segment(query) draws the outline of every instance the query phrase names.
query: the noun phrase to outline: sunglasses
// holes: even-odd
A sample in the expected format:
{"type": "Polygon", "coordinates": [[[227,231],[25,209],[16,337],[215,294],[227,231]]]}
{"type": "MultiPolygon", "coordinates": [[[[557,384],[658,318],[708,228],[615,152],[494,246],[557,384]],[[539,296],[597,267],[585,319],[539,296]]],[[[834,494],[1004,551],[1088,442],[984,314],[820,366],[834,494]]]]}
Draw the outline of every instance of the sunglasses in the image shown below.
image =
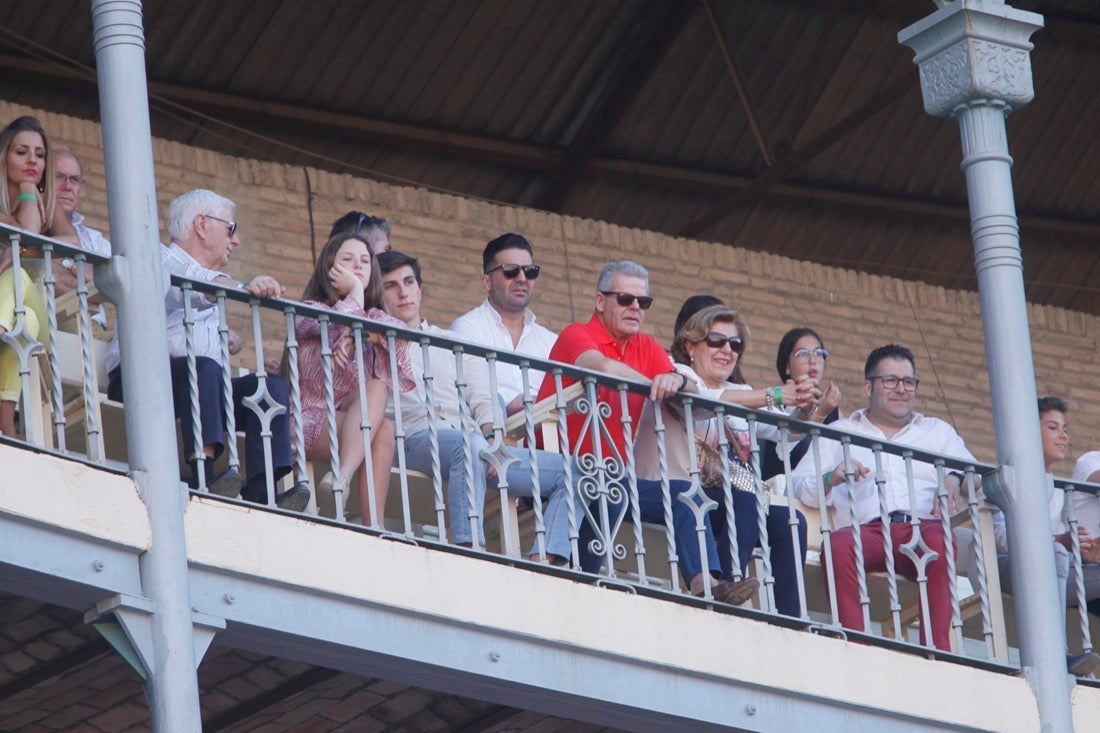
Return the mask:
{"type": "Polygon", "coordinates": [[[521,270],[526,280],[536,280],[540,273],[541,267],[535,264],[527,265],[509,264],[511,263],[496,266],[485,271],[485,274],[490,274],[496,270],[500,270],[504,278],[510,280],[517,278],[521,270]]]}
{"type": "Polygon", "coordinates": [[[705,335],[703,341],[707,346],[713,349],[720,349],[728,343],[733,353],[741,354],[744,347],[743,339],[739,336],[727,337],[722,334],[712,332],[705,335]]]}
{"type": "Polygon", "coordinates": [[[611,291],[600,291],[603,296],[614,296],[618,305],[625,308],[632,306],[636,300],[639,307],[643,310],[648,310],[652,305],[654,301],[653,296],[637,296],[630,293],[611,291]]]}
{"type": "Polygon", "coordinates": [[[220,222],[226,225],[228,230],[228,236],[232,239],[237,229],[237,223],[206,214],[206,218],[220,222]]]}

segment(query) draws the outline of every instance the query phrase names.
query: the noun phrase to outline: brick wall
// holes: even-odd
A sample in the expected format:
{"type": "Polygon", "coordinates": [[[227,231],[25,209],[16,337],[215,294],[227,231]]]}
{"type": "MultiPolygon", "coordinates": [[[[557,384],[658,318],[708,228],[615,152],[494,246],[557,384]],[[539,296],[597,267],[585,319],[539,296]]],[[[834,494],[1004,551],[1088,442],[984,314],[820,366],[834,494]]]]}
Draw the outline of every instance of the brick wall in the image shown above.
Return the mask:
{"type": "MultiPolygon", "coordinates": [[[[595,277],[604,262],[619,258],[635,259],[650,268],[655,305],[647,317],[647,331],[667,344],[674,316],[686,295],[711,291],[741,310],[753,333],[742,367],[748,381],[759,386],[775,383],[774,348],[787,328],[808,324],[823,334],[830,352],[829,374],[843,390],[847,411],[862,406],[862,363],[869,349],[892,340],[907,345],[917,354],[921,386],[918,409],[953,421],[980,460],[995,460],[978,294],[952,290],[618,226],[469,199],[309,168],[310,193],[303,168],[227,156],[157,139],[153,146],[162,218],[172,198],[195,187],[209,187],[237,201],[242,245],[227,269],[241,278],[264,271],[285,283],[290,297],[298,297],[311,269],[309,206],[311,192],[316,246],[320,249],[332,221],[347,210],[358,209],[386,217],[394,224],[393,247],[419,257],[425,269],[425,315],[442,326],[481,301],[480,254],[485,242],[506,230],[522,233],[533,243],[537,261],[544,267],[533,306],[541,321],[556,331],[571,321],[586,319],[591,311],[595,277]]],[[[1074,457],[1091,448],[1100,448],[1100,380],[1092,355],[1097,353],[1098,318],[1052,307],[1029,306],[1038,393],[1063,395],[1070,401],[1074,457]]],[[[31,112],[42,119],[54,144],[71,148],[83,159],[87,180],[82,208],[91,225],[107,228],[100,126],[83,120],[25,109],[0,102],[0,120],[31,112]]],[[[1060,472],[1068,474],[1072,467],[1068,460],[1060,472]]]]}

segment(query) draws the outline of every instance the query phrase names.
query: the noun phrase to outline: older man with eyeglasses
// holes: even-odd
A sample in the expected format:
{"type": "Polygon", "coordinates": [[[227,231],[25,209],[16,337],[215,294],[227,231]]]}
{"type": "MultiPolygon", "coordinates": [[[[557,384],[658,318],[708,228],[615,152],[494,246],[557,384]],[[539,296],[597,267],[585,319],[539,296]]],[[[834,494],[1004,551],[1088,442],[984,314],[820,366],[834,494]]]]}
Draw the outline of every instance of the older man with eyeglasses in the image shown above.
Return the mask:
{"type": "MultiPolygon", "coordinates": [[[[56,171],[57,202],[69,217],[78,236],[81,248],[92,253],[108,257],[112,256],[110,241],[98,230],[85,226],[83,215],[77,211],[85,182],[81,162],[74,153],[65,149],[59,149],[54,152],[56,171]]],[[[69,256],[54,258],[55,291],[58,296],[75,289],[77,285],[77,263],[69,256]]],[[[86,282],[91,283],[93,275],[91,265],[86,265],[86,282]]],[[[96,320],[100,325],[107,326],[101,308],[96,320]]]]}
{"type": "MultiPolygon", "coordinates": [[[[212,493],[266,504],[268,496],[264,434],[269,434],[271,478],[275,482],[290,472],[292,465],[287,409],[287,381],[277,374],[263,374],[266,393],[261,393],[260,375],[252,374],[232,378],[232,397],[236,427],[245,433],[246,475],[244,479],[231,467],[215,475],[214,464],[225,448],[226,419],[222,399],[223,371],[219,306],[213,298],[203,293],[192,293],[193,342],[196,362],[201,450],[195,448],[188,359],[188,339],[184,322],[186,301],[183,291],[175,286],[168,288],[165,305],[174,409],[180,424],[186,459],[192,470],[189,483],[193,489],[202,483],[212,493]],[[269,427],[249,403],[256,399],[260,411],[282,406],[281,414],[272,416],[269,427]]],[[[273,277],[261,274],[240,282],[222,271],[240,242],[237,236],[236,207],[232,201],[210,190],[196,189],[173,200],[169,208],[169,245],[162,250],[162,260],[166,273],[244,290],[257,297],[279,297],[286,291],[273,277]]],[[[123,400],[120,351],[117,331],[106,358],[109,375],[108,397],[123,400]]],[[[311,493],[303,482],[275,497],[277,507],[300,512],[307,505],[311,493]]],[[[240,335],[230,330],[228,349],[230,354],[238,354],[243,346],[240,335]]]]}
{"type": "MultiPolygon", "coordinates": [[[[926,565],[931,640],[938,649],[950,651],[951,600],[949,591],[954,579],[948,576],[945,537],[936,498],[939,486],[938,470],[934,465],[915,460],[911,462],[913,495],[911,500],[906,460],[897,455],[881,453],[882,473],[876,474],[876,457],[870,448],[850,446],[850,465],[845,461],[844,450],[838,441],[822,440],[819,445],[821,467],[826,468],[824,475],[817,474],[813,449],[800,461],[792,476],[792,491],[806,506],[819,506],[819,489],[824,488],[826,505],[832,509],[836,528],[831,535],[831,556],[823,558],[834,570],[839,621],[846,628],[864,631],[857,566],[854,560],[854,528],[851,522],[852,506],[860,532],[864,568],[869,572],[886,570],[886,536],[890,539],[892,557],[898,574],[916,581],[918,570],[902,547],[913,538],[917,527],[924,544],[939,556],[926,565]],[[880,512],[877,480],[882,482],[887,515],[886,526],[880,512]]],[[[867,358],[863,390],[869,406],[833,423],[830,427],[968,461],[975,460],[954,428],[947,422],[915,412],[913,404],[918,385],[913,352],[902,346],[891,344],[874,349],[867,358]]],[[[959,510],[962,473],[948,473],[945,477],[949,514],[959,510]]],[[[928,644],[929,630],[921,624],[922,643],[928,644]]]]}
{"type": "MultiPolygon", "coordinates": [[[[536,316],[529,307],[535,293],[535,281],[540,275],[541,267],[533,262],[533,252],[530,242],[520,234],[506,233],[490,241],[483,250],[483,271],[481,283],[487,294],[486,300],[479,306],[457,318],[451,325],[451,330],[464,338],[479,344],[544,359],[549,353],[558,335],[536,322],[536,316]]],[[[522,410],[524,395],[535,396],[543,380],[543,372],[531,370],[528,374],[528,391],[524,391],[521,367],[516,365],[497,362],[497,392],[509,415],[522,410]]]]}
{"type": "MultiPolygon", "coordinates": [[[[677,371],[668,353],[655,339],[641,331],[646,313],[655,301],[649,292],[649,272],[637,262],[622,260],[609,263],[602,269],[596,284],[593,315],[588,322],[567,325],[552,348],[549,359],[651,385],[648,399],[663,400],[682,390],[697,392],[695,385],[677,371]]],[[[608,511],[612,534],[628,504],[625,499],[616,501],[614,495],[628,496],[636,477],[625,469],[630,461],[623,422],[622,398],[617,390],[599,385],[596,398],[607,414],[594,423],[599,410],[573,411],[567,417],[568,446],[579,467],[599,463],[586,483],[603,484],[608,493],[608,511]]],[[[596,536],[603,530],[593,526],[593,520],[585,518],[579,528],[580,568],[591,573],[599,570],[605,557],[592,551],[597,545],[607,549],[616,538],[596,536]]],[[[711,578],[710,593],[717,600],[737,605],[747,600],[759,586],[754,578],[733,582],[711,578]]],[[[664,524],[661,495],[653,489],[654,481],[638,485],[640,520],[664,524]]],[[[648,395],[630,392],[626,400],[630,424],[636,430],[648,395]]],[[[552,380],[544,380],[538,399],[554,395],[555,386],[552,380]]],[[[603,514],[597,500],[588,508],[594,518],[603,514]]],[[[682,503],[674,500],[673,512],[688,511],[682,503]]],[[[577,380],[563,377],[563,388],[577,380]]],[[[581,513],[588,499],[579,498],[581,513]]]]}

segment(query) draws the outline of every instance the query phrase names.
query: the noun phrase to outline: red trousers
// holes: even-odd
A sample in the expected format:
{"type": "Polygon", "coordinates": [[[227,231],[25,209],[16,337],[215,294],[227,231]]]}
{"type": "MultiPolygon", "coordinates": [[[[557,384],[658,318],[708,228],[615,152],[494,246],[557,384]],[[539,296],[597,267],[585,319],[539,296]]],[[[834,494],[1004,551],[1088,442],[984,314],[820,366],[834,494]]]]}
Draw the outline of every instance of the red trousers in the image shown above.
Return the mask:
{"type": "MultiPolygon", "coordinates": [[[[923,542],[940,556],[926,566],[928,598],[933,641],[936,648],[951,651],[951,620],[950,581],[947,571],[943,529],[939,519],[923,519],[920,524],[923,542]]],[[[834,568],[839,619],[844,627],[863,632],[863,615],[859,600],[858,576],[855,561],[853,527],[847,526],[833,532],[831,536],[831,562],[834,568]]],[[[885,546],[881,522],[873,521],[860,526],[865,570],[869,573],[886,571],[885,546]]],[[[893,552],[897,575],[916,581],[917,570],[911,559],[900,552],[900,546],[909,541],[912,535],[912,526],[908,523],[889,522],[893,552]]],[[[927,633],[921,616],[921,642],[927,644],[927,633]]]]}

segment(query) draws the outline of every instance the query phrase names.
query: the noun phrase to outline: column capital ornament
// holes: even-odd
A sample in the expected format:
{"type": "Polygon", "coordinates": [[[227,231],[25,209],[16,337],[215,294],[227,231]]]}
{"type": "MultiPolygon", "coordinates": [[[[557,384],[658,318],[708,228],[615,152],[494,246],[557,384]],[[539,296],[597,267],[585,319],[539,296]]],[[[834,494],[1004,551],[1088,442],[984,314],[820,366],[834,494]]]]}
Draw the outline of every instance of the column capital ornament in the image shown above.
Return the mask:
{"type": "Polygon", "coordinates": [[[1030,61],[1031,35],[1044,26],[1041,15],[1012,8],[999,0],[957,0],[946,3],[933,14],[899,32],[898,41],[916,51],[914,62],[919,66],[925,110],[930,114],[949,118],[959,106],[978,99],[1003,101],[1011,111],[1028,103],[1034,96],[1030,61]]]}

